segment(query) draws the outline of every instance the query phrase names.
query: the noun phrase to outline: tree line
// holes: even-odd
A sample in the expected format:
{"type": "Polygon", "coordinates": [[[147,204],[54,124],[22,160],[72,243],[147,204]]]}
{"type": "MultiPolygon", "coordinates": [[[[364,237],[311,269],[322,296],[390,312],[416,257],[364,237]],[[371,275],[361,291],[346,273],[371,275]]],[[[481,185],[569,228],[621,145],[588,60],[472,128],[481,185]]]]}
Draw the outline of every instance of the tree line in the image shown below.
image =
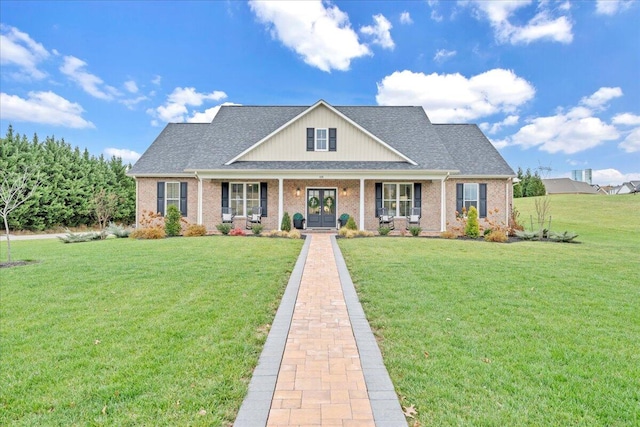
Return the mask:
{"type": "Polygon", "coordinates": [[[519,166],[517,173],[518,183],[514,185],[513,190],[513,198],[542,196],[546,194],[546,189],[542,180],[537,171],[533,175],[528,167],[525,173],[519,166]]]}
{"type": "Polygon", "coordinates": [[[11,124],[4,138],[0,138],[0,170],[4,178],[14,175],[19,176],[28,170],[29,180],[24,191],[28,191],[38,183],[32,196],[12,212],[9,219],[9,227],[13,230],[31,230],[38,231],[61,226],[66,227],[91,226],[97,223],[96,206],[106,196],[117,201],[111,220],[127,224],[133,223],[135,219],[135,180],[126,174],[130,164],[123,164],[122,159],[116,156],[106,160],[102,154],[98,157],[91,155],[86,148],[82,151],[77,147],[73,147],[62,139],[47,136],[42,142],[35,133],[32,139],[14,132],[11,124]]]}

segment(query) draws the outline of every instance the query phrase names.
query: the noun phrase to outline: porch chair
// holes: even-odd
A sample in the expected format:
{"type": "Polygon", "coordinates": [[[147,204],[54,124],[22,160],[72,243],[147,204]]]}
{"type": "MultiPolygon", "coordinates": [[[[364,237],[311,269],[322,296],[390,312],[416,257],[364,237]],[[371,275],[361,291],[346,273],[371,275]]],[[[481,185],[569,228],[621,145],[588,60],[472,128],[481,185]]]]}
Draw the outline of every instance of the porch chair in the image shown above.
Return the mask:
{"type": "Polygon", "coordinates": [[[250,229],[252,228],[254,224],[260,224],[261,222],[261,216],[262,210],[261,206],[255,206],[251,208],[251,213],[246,215],[246,229],[250,229]]]}
{"type": "Polygon", "coordinates": [[[392,230],[395,228],[394,223],[394,216],[390,215],[389,216],[388,209],[383,207],[378,209],[379,222],[379,226],[382,227],[387,227],[392,230]]]}
{"type": "Polygon", "coordinates": [[[235,215],[231,207],[223,207],[222,210],[222,223],[233,223],[233,218],[234,220],[235,215]]]}
{"type": "Polygon", "coordinates": [[[411,208],[410,213],[406,218],[406,229],[408,230],[411,225],[419,226],[420,224],[421,213],[421,209],[418,207],[413,207],[415,208],[411,208]]]}

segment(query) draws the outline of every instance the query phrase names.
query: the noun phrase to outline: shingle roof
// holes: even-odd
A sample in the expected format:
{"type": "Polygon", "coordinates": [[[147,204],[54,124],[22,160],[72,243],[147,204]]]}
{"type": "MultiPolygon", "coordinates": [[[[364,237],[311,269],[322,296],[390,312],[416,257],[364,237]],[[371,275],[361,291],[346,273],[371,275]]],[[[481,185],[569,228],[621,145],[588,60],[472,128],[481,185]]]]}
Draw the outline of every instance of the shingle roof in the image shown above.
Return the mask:
{"type": "Polygon", "coordinates": [[[132,175],[181,173],[190,170],[260,169],[267,170],[361,169],[376,170],[427,170],[458,171],[466,175],[485,175],[514,176],[515,174],[493,146],[475,125],[432,125],[422,107],[352,106],[332,106],[339,112],[396,150],[417,163],[413,165],[407,162],[249,162],[238,161],[225,166],[229,161],[290,121],[307,110],[309,106],[222,106],[211,124],[169,124],[161,133],[129,172],[132,175]]]}
{"type": "Polygon", "coordinates": [[[550,179],[542,179],[543,183],[545,186],[547,194],[598,194],[598,190],[585,182],[571,180],[570,178],[554,178],[550,179]]]}

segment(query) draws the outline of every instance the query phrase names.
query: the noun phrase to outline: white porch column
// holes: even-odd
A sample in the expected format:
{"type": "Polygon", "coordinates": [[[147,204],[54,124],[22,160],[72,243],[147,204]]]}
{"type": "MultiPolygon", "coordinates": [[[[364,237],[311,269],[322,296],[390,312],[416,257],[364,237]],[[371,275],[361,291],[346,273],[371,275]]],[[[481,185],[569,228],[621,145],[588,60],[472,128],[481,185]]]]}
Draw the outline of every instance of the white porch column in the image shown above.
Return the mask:
{"type": "Polygon", "coordinates": [[[197,223],[198,225],[202,225],[203,221],[203,208],[202,204],[203,192],[203,185],[202,178],[198,176],[198,194],[197,215],[197,223]]]}
{"type": "Polygon", "coordinates": [[[284,206],[283,182],[283,178],[278,178],[278,230],[281,230],[281,226],[283,214],[284,206]]]}
{"type": "Polygon", "coordinates": [[[441,181],[441,232],[446,231],[446,216],[447,218],[446,211],[446,188],[445,183],[446,185],[445,179],[447,178],[443,178],[441,181]]]}
{"type": "Polygon", "coordinates": [[[359,229],[361,230],[365,230],[365,182],[364,178],[360,178],[360,191],[359,214],[360,219],[359,223],[360,223],[359,229]]]}

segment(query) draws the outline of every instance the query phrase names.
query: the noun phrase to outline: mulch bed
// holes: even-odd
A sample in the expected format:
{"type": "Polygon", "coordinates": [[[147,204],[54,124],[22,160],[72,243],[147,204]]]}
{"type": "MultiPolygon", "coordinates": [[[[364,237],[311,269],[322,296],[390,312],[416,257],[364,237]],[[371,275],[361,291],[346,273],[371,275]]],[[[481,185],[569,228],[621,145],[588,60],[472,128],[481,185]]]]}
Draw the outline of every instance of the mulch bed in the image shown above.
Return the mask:
{"type": "Polygon", "coordinates": [[[12,262],[1,262],[0,264],[0,268],[8,268],[21,266],[33,264],[39,262],[37,261],[14,261],[12,262]]]}

